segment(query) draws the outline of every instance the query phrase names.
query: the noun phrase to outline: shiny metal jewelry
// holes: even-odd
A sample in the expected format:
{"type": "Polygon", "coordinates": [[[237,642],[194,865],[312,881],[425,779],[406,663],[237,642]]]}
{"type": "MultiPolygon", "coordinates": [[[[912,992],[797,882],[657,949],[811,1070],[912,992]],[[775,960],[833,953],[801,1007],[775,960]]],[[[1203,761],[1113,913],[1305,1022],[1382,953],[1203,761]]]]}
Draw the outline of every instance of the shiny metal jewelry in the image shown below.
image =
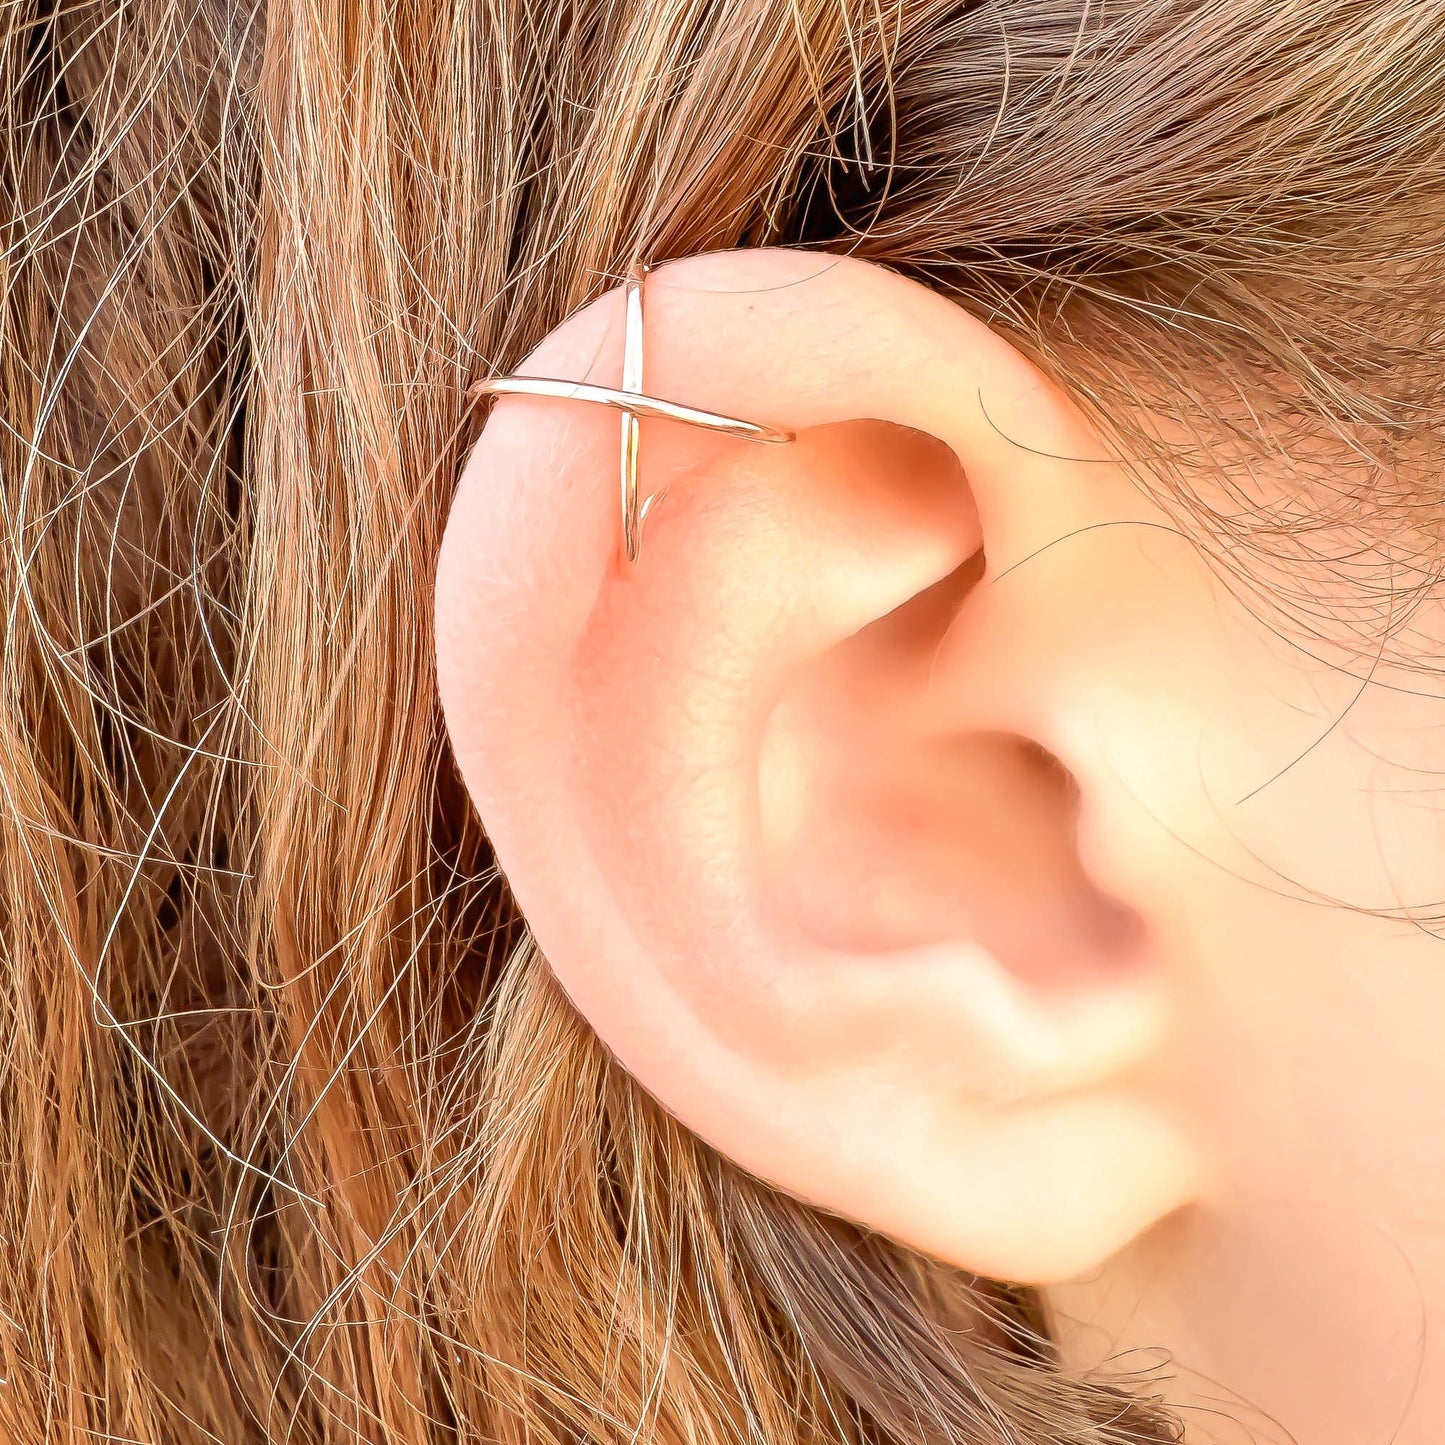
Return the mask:
{"type": "Polygon", "coordinates": [[[667,418],[737,438],[766,443],[792,442],[796,435],[792,430],[725,416],[643,393],[643,283],[649,267],[638,262],[631,269],[625,284],[625,339],[621,387],[616,389],[584,382],[532,376],[506,376],[478,382],[468,393],[474,398],[486,395],[532,395],[596,403],[621,410],[620,484],[622,515],[622,559],[630,567],[639,557],[642,525],[651,507],[663,495],[662,491],[639,502],[640,418],[647,417],[667,418]]]}

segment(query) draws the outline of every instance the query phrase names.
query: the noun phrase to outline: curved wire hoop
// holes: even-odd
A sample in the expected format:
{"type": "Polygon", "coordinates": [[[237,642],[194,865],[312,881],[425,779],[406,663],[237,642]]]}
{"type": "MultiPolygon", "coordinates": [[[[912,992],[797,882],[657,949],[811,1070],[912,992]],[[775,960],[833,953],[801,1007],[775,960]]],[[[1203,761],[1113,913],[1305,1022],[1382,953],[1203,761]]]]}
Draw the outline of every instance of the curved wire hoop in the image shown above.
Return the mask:
{"type": "Polygon", "coordinates": [[[796,433],[788,429],[731,417],[643,393],[643,285],[649,267],[638,262],[631,268],[625,286],[625,339],[621,388],[613,388],[584,382],[537,376],[505,376],[478,382],[467,393],[472,399],[487,395],[530,395],[589,402],[621,411],[620,484],[622,519],[622,560],[628,568],[637,562],[640,552],[642,526],[649,511],[666,490],[640,501],[640,418],[664,418],[745,440],[776,444],[795,441],[796,433]]]}

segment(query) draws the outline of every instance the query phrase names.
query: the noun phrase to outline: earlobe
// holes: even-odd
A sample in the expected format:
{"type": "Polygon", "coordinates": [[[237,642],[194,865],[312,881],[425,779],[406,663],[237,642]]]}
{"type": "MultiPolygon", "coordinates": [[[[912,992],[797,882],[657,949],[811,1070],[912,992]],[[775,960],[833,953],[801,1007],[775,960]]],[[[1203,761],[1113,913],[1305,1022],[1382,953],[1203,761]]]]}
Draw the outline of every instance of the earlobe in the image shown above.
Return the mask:
{"type": "MultiPolygon", "coordinates": [[[[780,250],[702,256],[661,268],[648,282],[648,391],[728,415],[757,417],[797,431],[790,446],[763,449],[667,421],[644,421],[643,493],[662,491],[635,575],[617,573],[617,417],[560,400],[500,399],[466,468],[443,547],[437,585],[438,681],[458,764],[524,912],[560,981],[608,1046],[662,1103],[726,1154],[781,1187],[975,1271],[1044,1282],[1088,1269],[1193,1195],[1200,1165],[1185,1125],[1146,1082],[1171,1026],[1170,964],[1153,945],[1144,901],[1111,896],[1083,863],[1074,830],[1089,805],[1055,722],[1069,706],[1039,630],[1040,600],[989,586],[1001,560],[1017,559],[1119,502],[1120,484],[1051,459],[1089,443],[1055,389],[989,328],[924,288],[862,262],[780,250]],[[1000,411],[1027,419],[1036,446],[1015,448],[995,424],[1000,411]]],[[[625,325],[614,292],[560,326],[521,370],[616,385],[625,325]]]]}

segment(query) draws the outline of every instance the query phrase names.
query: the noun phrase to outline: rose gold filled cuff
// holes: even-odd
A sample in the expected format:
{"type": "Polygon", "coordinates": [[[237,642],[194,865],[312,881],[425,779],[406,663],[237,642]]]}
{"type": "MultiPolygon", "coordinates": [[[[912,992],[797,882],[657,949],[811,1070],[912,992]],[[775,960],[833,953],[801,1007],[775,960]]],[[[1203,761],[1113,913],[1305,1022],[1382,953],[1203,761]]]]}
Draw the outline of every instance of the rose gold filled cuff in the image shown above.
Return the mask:
{"type": "Polygon", "coordinates": [[[640,418],[665,418],[746,440],[768,443],[786,443],[795,440],[795,433],[785,428],[729,417],[643,393],[643,283],[649,267],[637,262],[631,269],[625,284],[625,340],[621,387],[616,389],[585,382],[530,376],[507,376],[481,381],[471,388],[468,396],[503,395],[530,395],[589,402],[621,410],[620,486],[622,513],[622,558],[627,568],[635,564],[640,553],[641,530],[647,514],[663,493],[639,500],[640,418]]]}

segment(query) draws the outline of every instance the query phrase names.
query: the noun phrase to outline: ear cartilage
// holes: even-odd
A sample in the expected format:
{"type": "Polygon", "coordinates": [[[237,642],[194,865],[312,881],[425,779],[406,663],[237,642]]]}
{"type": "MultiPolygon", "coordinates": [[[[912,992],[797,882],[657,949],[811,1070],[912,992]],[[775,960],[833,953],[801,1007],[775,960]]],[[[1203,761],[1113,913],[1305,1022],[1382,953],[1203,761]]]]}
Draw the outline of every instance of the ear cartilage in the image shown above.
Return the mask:
{"type": "Polygon", "coordinates": [[[639,502],[640,417],[662,417],[741,439],[765,443],[787,443],[796,439],[793,430],[730,417],[643,393],[643,282],[650,267],[638,262],[630,269],[625,288],[625,339],[621,388],[612,388],[585,382],[538,376],[505,376],[482,381],[471,387],[467,395],[473,399],[488,395],[531,395],[589,402],[621,410],[620,484],[622,515],[621,561],[626,571],[639,560],[642,524],[655,497],[639,502]]]}

